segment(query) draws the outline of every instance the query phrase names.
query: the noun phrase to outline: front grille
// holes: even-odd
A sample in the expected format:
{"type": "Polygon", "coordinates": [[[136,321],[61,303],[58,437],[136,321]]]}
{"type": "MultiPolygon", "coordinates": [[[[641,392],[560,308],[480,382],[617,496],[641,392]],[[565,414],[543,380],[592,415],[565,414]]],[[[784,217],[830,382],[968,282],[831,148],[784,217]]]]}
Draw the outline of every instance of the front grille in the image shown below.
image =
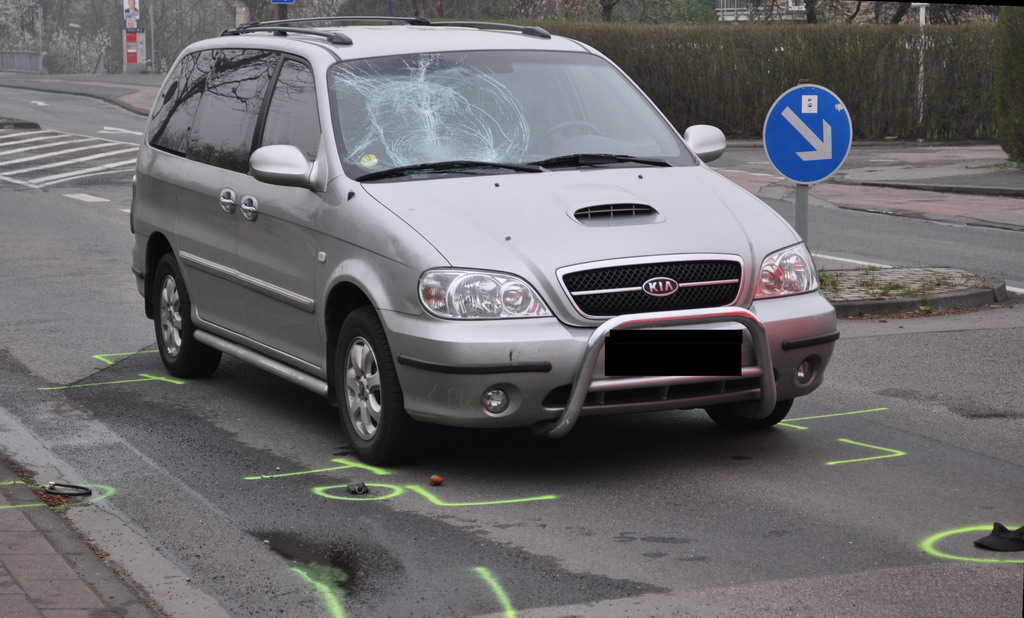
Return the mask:
{"type": "Polygon", "coordinates": [[[577,307],[585,316],[606,317],[632,313],[657,312],[730,305],[738,295],[741,270],[740,262],[725,260],[702,260],[696,261],[653,263],[607,267],[568,273],[563,276],[563,281],[577,307]],[[676,292],[668,296],[650,296],[641,287],[645,281],[657,277],[671,278],[681,286],[676,292]]]}

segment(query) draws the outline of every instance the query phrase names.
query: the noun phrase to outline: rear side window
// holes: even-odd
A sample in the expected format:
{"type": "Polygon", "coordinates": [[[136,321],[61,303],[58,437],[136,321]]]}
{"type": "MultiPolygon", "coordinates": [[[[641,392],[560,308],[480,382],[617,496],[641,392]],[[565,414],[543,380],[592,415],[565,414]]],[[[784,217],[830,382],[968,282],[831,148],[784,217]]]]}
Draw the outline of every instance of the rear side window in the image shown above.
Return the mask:
{"type": "Polygon", "coordinates": [[[150,144],[157,148],[183,156],[187,148],[190,128],[202,94],[206,86],[206,79],[213,67],[213,51],[203,51],[184,56],[174,67],[165,82],[163,89],[157,98],[147,137],[150,144]]]}
{"type": "Polygon", "coordinates": [[[294,60],[286,59],[283,63],[272,94],[263,131],[261,146],[282,144],[296,146],[312,162],[316,157],[321,135],[313,73],[307,66],[294,60]]]}
{"type": "Polygon", "coordinates": [[[277,65],[278,54],[259,50],[226,49],[215,52],[212,74],[206,78],[206,88],[198,106],[185,155],[190,159],[243,173],[248,172],[248,159],[252,149],[253,134],[258,121],[267,85],[277,65]]]}

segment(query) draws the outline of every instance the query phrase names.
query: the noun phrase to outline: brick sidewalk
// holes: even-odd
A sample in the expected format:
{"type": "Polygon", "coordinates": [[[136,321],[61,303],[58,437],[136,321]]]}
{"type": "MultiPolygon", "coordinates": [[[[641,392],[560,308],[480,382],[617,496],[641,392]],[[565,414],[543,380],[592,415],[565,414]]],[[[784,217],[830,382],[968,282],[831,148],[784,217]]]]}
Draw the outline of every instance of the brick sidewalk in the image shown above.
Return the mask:
{"type": "Polygon", "coordinates": [[[130,616],[134,617],[153,616],[148,608],[121,583],[110,575],[110,570],[89,548],[5,463],[0,463],[0,618],[130,616]],[[87,582],[86,573],[97,574],[98,584],[87,582]],[[97,592],[97,585],[103,589],[103,594],[97,592]]]}

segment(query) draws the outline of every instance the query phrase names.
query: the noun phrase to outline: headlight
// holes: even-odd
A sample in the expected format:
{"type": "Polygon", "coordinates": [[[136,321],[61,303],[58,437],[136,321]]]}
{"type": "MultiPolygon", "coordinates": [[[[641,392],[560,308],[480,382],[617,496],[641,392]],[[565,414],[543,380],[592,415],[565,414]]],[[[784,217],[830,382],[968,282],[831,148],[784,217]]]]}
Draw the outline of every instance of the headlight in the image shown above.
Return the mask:
{"type": "Polygon", "coordinates": [[[814,266],[810,255],[804,244],[800,244],[774,253],[765,258],[758,275],[758,286],[755,298],[760,299],[784,296],[809,292],[817,289],[818,283],[814,266]]]}
{"type": "Polygon", "coordinates": [[[476,319],[521,318],[551,316],[550,312],[538,294],[528,283],[514,276],[490,272],[445,269],[427,271],[420,277],[419,290],[421,302],[430,313],[443,318],[476,319]]]}

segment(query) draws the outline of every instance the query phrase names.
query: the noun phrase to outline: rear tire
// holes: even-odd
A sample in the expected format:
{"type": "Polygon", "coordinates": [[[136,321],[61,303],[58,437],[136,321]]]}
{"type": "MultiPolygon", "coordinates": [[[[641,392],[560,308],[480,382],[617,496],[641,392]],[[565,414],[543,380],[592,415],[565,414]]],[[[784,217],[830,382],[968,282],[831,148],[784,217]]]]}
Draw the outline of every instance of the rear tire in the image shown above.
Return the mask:
{"type": "Polygon", "coordinates": [[[777,401],[770,415],[762,419],[757,419],[741,416],[737,412],[737,406],[749,406],[749,403],[727,404],[706,407],[705,410],[712,420],[719,425],[730,429],[744,431],[766,429],[779,423],[787,416],[793,404],[793,399],[777,401]]]}
{"type": "Polygon", "coordinates": [[[171,254],[165,254],[159,261],[155,272],[152,295],[155,331],[161,358],[169,373],[177,377],[203,377],[212,374],[217,368],[221,359],[221,352],[196,341],[193,336],[195,329],[191,319],[191,302],[178,265],[171,254]]]}
{"type": "Polygon", "coordinates": [[[414,455],[416,423],[405,410],[404,401],[391,352],[382,323],[371,307],[359,307],[347,316],[340,329],[335,358],[335,386],[342,425],[350,445],[359,458],[370,464],[385,464],[405,460],[414,455]]]}

